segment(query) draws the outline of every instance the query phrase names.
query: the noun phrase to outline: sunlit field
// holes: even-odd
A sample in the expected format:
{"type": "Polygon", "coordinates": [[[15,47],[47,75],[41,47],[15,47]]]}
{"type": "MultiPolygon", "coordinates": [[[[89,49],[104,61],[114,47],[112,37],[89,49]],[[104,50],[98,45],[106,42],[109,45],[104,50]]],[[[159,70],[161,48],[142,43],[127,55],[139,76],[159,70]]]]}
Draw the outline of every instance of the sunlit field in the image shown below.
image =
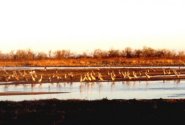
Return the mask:
{"type": "Polygon", "coordinates": [[[37,53],[30,50],[21,50],[11,53],[1,53],[0,60],[0,108],[0,120],[3,125],[15,123],[21,125],[28,121],[31,124],[51,124],[55,125],[64,124],[72,124],[78,122],[81,124],[97,124],[102,123],[110,124],[123,122],[126,123],[135,123],[135,121],[131,122],[131,118],[138,119],[137,123],[149,122],[153,118],[156,123],[160,123],[162,117],[162,121],[166,121],[168,117],[173,117],[173,120],[167,121],[169,122],[182,121],[184,113],[180,111],[184,108],[184,90],[185,68],[184,64],[185,56],[183,51],[176,52],[164,49],[160,50],[145,47],[140,50],[132,50],[131,48],[127,48],[121,51],[119,50],[111,50],[107,51],[97,50],[91,53],[75,54],[67,50],[45,53],[37,53]],[[179,107],[178,110],[172,110],[172,107],[179,107]],[[167,109],[171,113],[170,115],[164,110],[167,109]],[[115,112],[114,116],[107,114],[115,112]],[[107,118],[113,118],[109,120],[103,121],[107,118]],[[136,112],[140,114],[132,116],[136,112]],[[177,113],[179,117],[173,114],[177,113]],[[156,117],[160,115],[160,119],[156,117]],[[52,109],[47,109],[49,107],[52,109]]]}
{"type": "Polygon", "coordinates": [[[0,0],[0,125],[110,125],[125,125],[164,124],[185,124],[185,34],[185,0],[0,0]]]}

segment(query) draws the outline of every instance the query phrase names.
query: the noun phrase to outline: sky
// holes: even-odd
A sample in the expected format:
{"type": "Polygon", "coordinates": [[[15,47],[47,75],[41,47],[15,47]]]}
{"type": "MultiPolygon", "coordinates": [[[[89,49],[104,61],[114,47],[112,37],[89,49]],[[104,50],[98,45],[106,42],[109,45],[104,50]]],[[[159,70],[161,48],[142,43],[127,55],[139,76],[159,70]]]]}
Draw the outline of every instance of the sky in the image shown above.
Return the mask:
{"type": "Polygon", "coordinates": [[[181,50],[185,49],[185,1],[183,0],[0,0],[0,50],[6,52],[19,49],[31,49],[35,51],[45,51],[63,49],[69,49],[76,52],[89,51],[96,49],[100,49],[104,50],[111,49],[123,49],[126,47],[137,48],[141,48],[144,46],[155,48],[166,48],[176,50],[181,50]]]}

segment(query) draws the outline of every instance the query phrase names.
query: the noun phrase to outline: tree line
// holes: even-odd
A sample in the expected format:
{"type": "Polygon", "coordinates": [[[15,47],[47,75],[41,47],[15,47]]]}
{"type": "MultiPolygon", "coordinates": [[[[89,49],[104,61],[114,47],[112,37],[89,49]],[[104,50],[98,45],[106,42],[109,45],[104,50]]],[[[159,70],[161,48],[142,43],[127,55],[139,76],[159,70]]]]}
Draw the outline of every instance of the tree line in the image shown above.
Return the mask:
{"type": "Polygon", "coordinates": [[[80,54],[76,54],[72,52],[69,50],[60,50],[45,52],[34,52],[31,50],[30,49],[26,50],[21,50],[13,51],[6,53],[0,52],[0,60],[28,60],[47,59],[59,59],[78,58],[111,58],[115,57],[128,58],[185,58],[185,51],[177,51],[165,49],[156,49],[148,47],[144,47],[141,49],[134,49],[127,47],[126,49],[120,50],[115,49],[105,50],[97,49],[92,52],[87,53],[87,52],[82,53],[80,54]]]}

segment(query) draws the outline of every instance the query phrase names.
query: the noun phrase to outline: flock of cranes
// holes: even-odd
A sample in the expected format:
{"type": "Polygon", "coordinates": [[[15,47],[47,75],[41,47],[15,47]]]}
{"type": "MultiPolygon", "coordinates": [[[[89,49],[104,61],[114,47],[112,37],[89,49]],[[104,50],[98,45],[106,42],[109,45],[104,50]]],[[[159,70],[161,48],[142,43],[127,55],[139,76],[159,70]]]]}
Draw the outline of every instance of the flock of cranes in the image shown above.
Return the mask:
{"type": "MultiPolygon", "coordinates": [[[[0,75],[0,80],[3,81],[9,82],[10,81],[21,82],[40,83],[49,82],[53,82],[72,81],[70,82],[77,81],[84,82],[103,81],[112,81],[131,80],[150,79],[156,77],[157,75],[155,74],[156,70],[156,69],[133,70],[107,70],[103,71],[97,70],[93,70],[85,72],[63,72],[62,70],[49,70],[45,69],[43,70],[9,70],[11,71],[1,70],[1,71],[3,75],[4,76],[0,75]],[[49,74],[47,73],[50,72],[49,74]]],[[[167,69],[166,69],[163,68],[157,71],[161,73],[157,74],[164,77],[165,76],[173,76],[177,78],[180,78],[180,71],[178,71],[175,69],[167,69]]]]}

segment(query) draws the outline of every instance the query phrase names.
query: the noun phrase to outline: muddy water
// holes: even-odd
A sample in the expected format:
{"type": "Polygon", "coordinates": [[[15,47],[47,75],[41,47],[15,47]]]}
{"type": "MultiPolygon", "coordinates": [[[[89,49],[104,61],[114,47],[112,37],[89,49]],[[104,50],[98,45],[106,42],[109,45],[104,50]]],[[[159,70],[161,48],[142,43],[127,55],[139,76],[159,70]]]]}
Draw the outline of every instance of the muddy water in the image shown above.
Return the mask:
{"type": "Polygon", "coordinates": [[[67,99],[79,99],[94,100],[106,98],[109,99],[152,99],[165,98],[163,99],[171,98],[175,99],[180,98],[185,98],[185,80],[180,80],[182,81],[151,81],[119,82],[107,82],[85,83],[81,83],[77,82],[73,83],[50,83],[31,85],[33,84],[19,85],[0,85],[0,92],[66,92],[68,93],[54,94],[30,95],[20,95],[4,96],[0,96],[0,100],[6,100],[17,101],[28,100],[49,99],[53,99],[53,98],[66,100],[67,99]]]}

